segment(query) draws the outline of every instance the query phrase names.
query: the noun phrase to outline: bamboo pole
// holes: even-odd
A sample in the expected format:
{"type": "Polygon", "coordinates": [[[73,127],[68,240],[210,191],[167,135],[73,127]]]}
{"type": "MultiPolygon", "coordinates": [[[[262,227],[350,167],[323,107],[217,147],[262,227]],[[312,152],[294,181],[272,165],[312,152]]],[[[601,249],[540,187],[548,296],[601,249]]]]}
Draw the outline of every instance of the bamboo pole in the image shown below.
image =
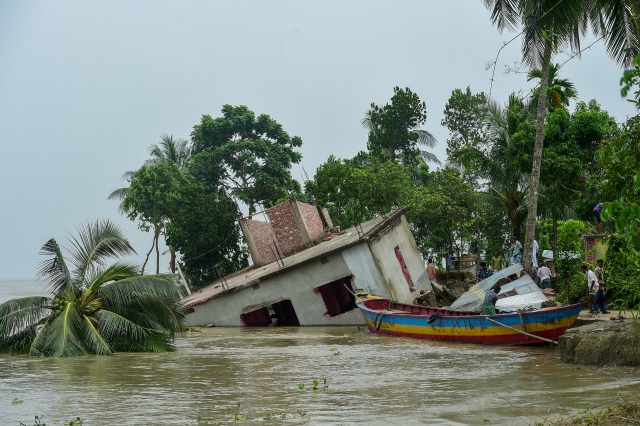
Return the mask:
{"type": "Polygon", "coordinates": [[[547,342],[554,344],[558,344],[558,341],[556,341],[544,338],[515,328],[499,322],[489,317],[486,317],[487,320],[494,323],[512,330],[531,337],[547,342]]]}

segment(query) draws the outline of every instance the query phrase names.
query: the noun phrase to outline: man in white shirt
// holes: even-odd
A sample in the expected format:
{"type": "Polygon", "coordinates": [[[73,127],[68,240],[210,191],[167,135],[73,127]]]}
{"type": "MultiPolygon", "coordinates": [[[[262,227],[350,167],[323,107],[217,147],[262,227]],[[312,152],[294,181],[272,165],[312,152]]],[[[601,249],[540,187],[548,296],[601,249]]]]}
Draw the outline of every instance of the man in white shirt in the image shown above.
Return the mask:
{"type": "Polygon", "coordinates": [[[587,276],[588,294],[588,308],[590,313],[593,312],[598,315],[600,312],[594,302],[594,298],[595,294],[599,289],[599,285],[596,277],[593,271],[589,270],[587,265],[583,265],[581,268],[583,273],[587,276]]]}
{"type": "Polygon", "coordinates": [[[551,272],[550,270],[545,263],[538,269],[537,274],[538,277],[540,281],[540,287],[541,289],[550,288],[550,284],[551,272]]]}

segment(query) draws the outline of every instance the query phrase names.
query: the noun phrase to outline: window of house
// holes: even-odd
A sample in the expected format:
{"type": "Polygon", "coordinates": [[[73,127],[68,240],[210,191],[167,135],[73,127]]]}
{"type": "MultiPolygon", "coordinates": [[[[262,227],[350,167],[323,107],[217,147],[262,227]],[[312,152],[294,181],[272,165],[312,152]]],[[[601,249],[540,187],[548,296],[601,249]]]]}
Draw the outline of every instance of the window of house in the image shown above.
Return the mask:
{"type": "Polygon", "coordinates": [[[327,310],[328,315],[332,317],[356,309],[355,298],[352,285],[353,276],[351,275],[323,285],[317,288],[317,292],[321,295],[327,310]]]}
{"type": "Polygon", "coordinates": [[[285,299],[262,307],[241,315],[242,324],[246,327],[282,326],[300,326],[299,321],[292,303],[290,299],[285,299]]]}

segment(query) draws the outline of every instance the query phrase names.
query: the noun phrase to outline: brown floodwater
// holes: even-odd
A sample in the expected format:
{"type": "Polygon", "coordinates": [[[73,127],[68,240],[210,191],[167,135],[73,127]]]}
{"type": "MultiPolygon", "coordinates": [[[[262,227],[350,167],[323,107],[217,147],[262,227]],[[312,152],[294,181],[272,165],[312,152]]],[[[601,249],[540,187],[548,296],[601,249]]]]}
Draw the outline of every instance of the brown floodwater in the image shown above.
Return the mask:
{"type": "Polygon", "coordinates": [[[307,327],[303,328],[213,328],[186,334],[177,338],[177,352],[162,354],[118,354],[108,357],[91,356],[63,359],[46,359],[0,355],[0,425],[33,424],[34,415],[45,415],[46,424],[60,424],[79,415],[86,425],[198,425],[239,423],[294,424],[320,424],[479,425],[484,424],[529,425],[560,414],[575,413],[640,389],[638,370],[633,368],[602,368],[559,363],[557,350],[546,347],[502,347],[433,342],[371,335],[365,329],[356,327],[307,327]],[[319,381],[317,389],[312,389],[314,380],[319,381]]]}

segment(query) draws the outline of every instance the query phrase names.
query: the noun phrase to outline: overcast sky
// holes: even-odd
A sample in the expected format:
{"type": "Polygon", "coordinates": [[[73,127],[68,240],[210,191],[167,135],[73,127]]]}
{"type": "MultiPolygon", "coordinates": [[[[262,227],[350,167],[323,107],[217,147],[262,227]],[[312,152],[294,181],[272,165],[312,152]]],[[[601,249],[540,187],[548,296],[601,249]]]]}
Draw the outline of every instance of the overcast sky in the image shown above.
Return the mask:
{"type": "MultiPolygon", "coordinates": [[[[223,104],[246,105],[257,114],[266,113],[282,124],[288,133],[302,137],[302,165],[311,176],[330,154],[345,159],[366,148],[366,134],[360,122],[370,103],[388,103],[395,85],[412,89],[427,105],[428,119],[425,126],[440,142],[434,152],[444,161],[448,132],[440,123],[443,109],[453,89],[470,86],[473,92],[489,92],[491,71],[486,68],[513,33],[498,34],[481,0],[417,1],[116,1],[0,1],[0,135],[2,142],[0,233],[0,280],[34,278],[40,248],[51,236],[61,241],[89,219],[110,218],[125,229],[137,252],[143,255],[151,245],[151,235],[138,231],[135,224],[117,213],[118,202],[106,200],[111,191],[124,185],[122,173],[139,168],[148,156],[148,145],[158,143],[163,132],[186,139],[203,114],[217,117],[223,104]]],[[[635,113],[631,104],[621,99],[618,84],[621,72],[598,44],[564,66],[560,74],[574,82],[582,100],[595,99],[620,122],[635,113]]],[[[528,91],[532,86],[523,74],[504,71],[518,65],[521,41],[517,40],[503,49],[498,60],[492,96],[503,103],[511,91],[528,91]]],[[[554,61],[563,63],[569,55],[560,53],[554,61]]],[[[301,179],[301,166],[293,168],[294,177],[301,179]]]]}

